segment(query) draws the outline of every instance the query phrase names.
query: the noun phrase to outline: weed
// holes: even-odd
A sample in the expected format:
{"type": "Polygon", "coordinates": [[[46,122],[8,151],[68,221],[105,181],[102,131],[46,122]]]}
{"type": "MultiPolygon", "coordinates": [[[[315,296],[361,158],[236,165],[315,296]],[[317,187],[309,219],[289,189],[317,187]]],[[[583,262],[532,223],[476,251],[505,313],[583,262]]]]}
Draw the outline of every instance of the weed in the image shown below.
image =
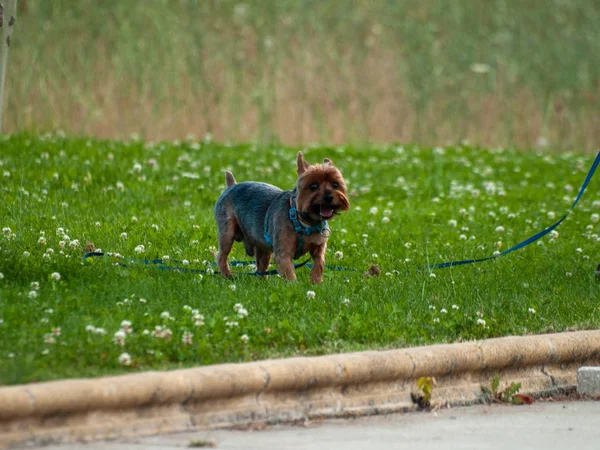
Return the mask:
{"type": "Polygon", "coordinates": [[[437,385],[436,381],[434,377],[422,377],[418,379],[417,384],[418,389],[421,391],[421,395],[418,395],[411,393],[411,397],[412,401],[416,404],[422,409],[429,408],[431,405],[431,397],[433,389],[437,385]]]}

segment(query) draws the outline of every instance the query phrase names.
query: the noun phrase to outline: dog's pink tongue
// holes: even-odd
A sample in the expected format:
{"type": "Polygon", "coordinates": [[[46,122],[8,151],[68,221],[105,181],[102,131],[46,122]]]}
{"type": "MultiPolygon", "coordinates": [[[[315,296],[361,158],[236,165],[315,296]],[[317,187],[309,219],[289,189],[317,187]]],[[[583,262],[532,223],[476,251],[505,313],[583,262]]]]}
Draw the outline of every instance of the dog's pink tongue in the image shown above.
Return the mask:
{"type": "Polygon", "coordinates": [[[333,209],[327,206],[322,206],[321,209],[321,216],[325,218],[329,218],[332,217],[333,213],[333,209]]]}

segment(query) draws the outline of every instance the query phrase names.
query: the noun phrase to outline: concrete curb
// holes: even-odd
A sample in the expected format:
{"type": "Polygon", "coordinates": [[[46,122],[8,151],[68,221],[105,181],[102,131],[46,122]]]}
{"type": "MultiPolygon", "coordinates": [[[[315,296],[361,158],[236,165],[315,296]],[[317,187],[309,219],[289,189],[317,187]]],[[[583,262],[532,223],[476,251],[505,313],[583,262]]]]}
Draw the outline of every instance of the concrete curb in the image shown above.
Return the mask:
{"type": "Polygon", "coordinates": [[[502,383],[522,382],[522,393],[532,394],[575,387],[578,367],[600,365],[600,330],[568,333],[492,339],[483,341],[383,351],[378,351],[211,366],[165,372],[153,372],[93,379],[78,379],[0,388],[0,448],[44,443],[83,441],[246,424],[254,422],[279,422],[310,418],[384,413],[413,409],[410,392],[417,392],[416,381],[423,376],[435,376],[438,384],[433,393],[433,403],[465,403],[477,401],[481,394],[481,385],[488,385],[494,374],[500,374],[502,383]]]}

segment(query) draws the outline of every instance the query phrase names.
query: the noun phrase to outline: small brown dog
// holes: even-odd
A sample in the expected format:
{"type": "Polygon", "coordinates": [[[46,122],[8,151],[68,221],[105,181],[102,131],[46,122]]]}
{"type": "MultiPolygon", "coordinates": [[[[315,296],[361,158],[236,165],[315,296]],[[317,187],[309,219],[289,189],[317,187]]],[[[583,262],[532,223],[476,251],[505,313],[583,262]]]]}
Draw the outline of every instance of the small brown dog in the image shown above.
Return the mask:
{"type": "Polygon", "coordinates": [[[226,172],[226,189],[215,204],[215,217],[218,229],[219,249],[217,259],[217,264],[221,274],[228,278],[232,276],[228,262],[228,256],[235,241],[244,242],[247,254],[256,258],[257,272],[265,272],[268,268],[272,253],[279,273],[283,278],[294,281],[296,277],[294,270],[293,260],[309,252],[313,260],[311,275],[312,283],[321,283],[325,262],[325,254],[329,232],[327,221],[342,211],[349,210],[349,202],[345,183],[341,173],[334,165],[331,160],[326,158],[322,164],[308,165],[300,151],[297,156],[297,169],[298,179],[294,189],[285,191],[269,184],[258,182],[245,182],[237,184],[231,172],[226,172]]]}

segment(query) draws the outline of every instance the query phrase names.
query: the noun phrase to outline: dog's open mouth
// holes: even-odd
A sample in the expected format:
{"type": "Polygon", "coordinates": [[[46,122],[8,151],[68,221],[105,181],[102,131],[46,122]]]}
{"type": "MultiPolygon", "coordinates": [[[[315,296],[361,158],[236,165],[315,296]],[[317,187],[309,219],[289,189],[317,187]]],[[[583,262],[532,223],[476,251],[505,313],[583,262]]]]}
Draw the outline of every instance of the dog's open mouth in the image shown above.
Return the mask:
{"type": "Polygon", "coordinates": [[[333,206],[322,204],[324,205],[320,205],[320,213],[319,211],[320,216],[326,219],[330,218],[334,215],[335,211],[333,206]]]}

